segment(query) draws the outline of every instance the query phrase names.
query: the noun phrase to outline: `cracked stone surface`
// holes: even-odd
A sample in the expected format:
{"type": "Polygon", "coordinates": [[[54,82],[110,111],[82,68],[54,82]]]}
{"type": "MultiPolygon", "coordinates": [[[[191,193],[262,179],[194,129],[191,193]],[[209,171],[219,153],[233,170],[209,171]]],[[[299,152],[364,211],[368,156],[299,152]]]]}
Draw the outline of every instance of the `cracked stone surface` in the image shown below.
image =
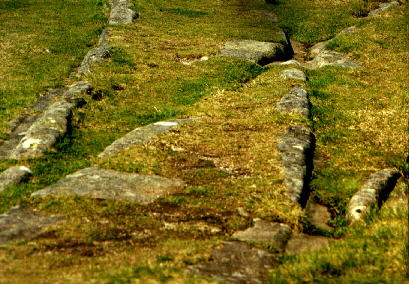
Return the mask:
{"type": "Polygon", "coordinates": [[[32,194],[31,197],[54,195],[76,195],[102,199],[124,200],[133,201],[142,204],[148,204],[160,197],[168,195],[184,188],[185,185],[183,181],[176,179],[170,179],[157,176],[119,172],[110,170],[95,168],[85,168],[67,176],[56,183],[32,194]]]}
{"type": "Polygon", "coordinates": [[[235,58],[239,58],[263,65],[283,57],[285,53],[285,45],[278,43],[267,42],[263,42],[252,40],[238,40],[234,41],[230,41],[226,43],[220,54],[222,56],[230,57],[235,58]]]}
{"type": "Polygon", "coordinates": [[[53,104],[41,115],[36,120],[27,130],[28,131],[22,133],[23,137],[19,142],[16,147],[9,152],[7,158],[16,159],[23,159],[32,158],[40,156],[54,145],[58,137],[66,133],[72,113],[72,109],[86,103],[83,99],[75,98],[67,98],[53,104]]]}
{"type": "Polygon", "coordinates": [[[309,118],[310,114],[310,103],[308,98],[308,94],[306,90],[299,86],[295,86],[289,93],[285,94],[277,104],[277,110],[287,112],[296,112],[301,114],[304,118],[309,118]]]}
{"type": "Polygon", "coordinates": [[[307,62],[307,66],[312,69],[321,68],[326,66],[330,66],[346,68],[362,68],[362,66],[349,59],[345,58],[342,54],[334,51],[328,50],[326,47],[327,41],[316,44],[312,47],[310,51],[311,55],[315,58],[311,61],[307,62]]]}
{"type": "Polygon", "coordinates": [[[360,190],[352,196],[347,209],[347,217],[350,222],[360,221],[370,208],[375,207],[379,207],[384,200],[394,188],[397,182],[401,175],[398,171],[391,169],[385,169],[375,173],[370,176],[368,180],[360,190]]]}
{"type": "Polygon", "coordinates": [[[295,235],[288,241],[287,246],[285,252],[291,254],[295,254],[307,251],[314,251],[326,248],[328,248],[330,239],[326,237],[318,236],[312,236],[304,234],[297,234],[299,235],[295,235]]]}
{"type": "Polygon", "coordinates": [[[213,250],[211,254],[210,259],[207,263],[194,266],[190,269],[191,271],[214,279],[226,283],[243,284],[252,283],[264,283],[269,269],[272,269],[278,266],[278,262],[273,255],[266,251],[252,247],[245,243],[241,242],[228,242],[221,248],[213,250]]]}
{"type": "Polygon", "coordinates": [[[379,8],[372,11],[368,14],[369,17],[374,16],[378,14],[391,8],[399,6],[401,4],[397,1],[391,1],[393,2],[385,3],[381,3],[379,6],[379,8]]]}
{"type": "Polygon", "coordinates": [[[245,230],[246,231],[240,231],[233,234],[232,237],[241,241],[252,242],[263,243],[271,245],[279,251],[283,251],[292,233],[291,228],[287,225],[280,223],[272,223],[261,220],[254,220],[254,226],[245,230]]]}
{"type": "Polygon", "coordinates": [[[284,167],[284,184],[287,189],[287,197],[294,202],[304,202],[304,200],[308,194],[307,190],[309,181],[312,173],[312,157],[314,149],[315,139],[314,135],[310,130],[302,126],[296,125],[288,127],[286,134],[282,136],[279,146],[284,167]]]}
{"type": "Polygon", "coordinates": [[[290,68],[290,69],[283,70],[280,75],[280,77],[288,80],[292,80],[307,81],[307,78],[304,72],[298,69],[294,68],[290,68]]]}
{"type": "Polygon", "coordinates": [[[1,173],[0,174],[0,192],[2,191],[8,186],[16,185],[20,183],[26,179],[32,174],[30,169],[24,166],[14,166],[9,168],[1,173]]]}
{"type": "Polygon", "coordinates": [[[111,10],[109,18],[109,24],[112,25],[117,25],[130,24],[139,16],[133,10],[128,7],[130,7],[134,6],[127,0],[110,0],[111,10]]]}
{"type": "Polygon", "coordinates": [[[33,239],[39,236],[45,232],[49,227],[60,222],[64,220],[64,218],[60,216],[54,216],[46,215],[42,213],[29,208],[23,208],[18,206],[13,208],[6,213],[0,216],[0,245],[15,241],[25,241],[33,239]]]}
{"type": "Polygon", "coordinates": [[[159,135],[170,131],[174,128],[178,126],[191,121],[196,120],[196,118],[192,118],[188,119],[176,119],[164,121],[157,122],[146,126],[137,128],[120,138],[115,141],[102,152],[98,156],[98,158],[112,157],[117,155],[121,152],[129,148],[134,145],[145,143],[149,141],[154,137],[159,135]]]}

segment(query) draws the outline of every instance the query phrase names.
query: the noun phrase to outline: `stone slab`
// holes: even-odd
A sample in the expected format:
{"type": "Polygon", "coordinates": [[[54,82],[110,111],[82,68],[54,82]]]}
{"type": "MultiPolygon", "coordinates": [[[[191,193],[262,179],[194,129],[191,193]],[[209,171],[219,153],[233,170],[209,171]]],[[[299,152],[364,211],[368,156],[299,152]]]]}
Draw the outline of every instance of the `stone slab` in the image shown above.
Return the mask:
{"type": "Polygon", "coordinates": [[[24,166],[15,166],[9,168],[1,173],[0,174],[0,192],[4,190],[5,188],[9,186],[16,185],[28,178],[32,173],[31,173],[30,169],[24,166]]]}
{"type": "Polygon", "coordinates": [[[46,215],[42,213],[29,208],[23,208],[19,206],[13,208],[6,213],[0,216],[0,246],[11,242],[18,241],[25,241],[33,239],[39,236],[45,232],[49,227],[60,222],[64,220],[64,218],[60,216],[54,216],[46,215]]]}
{"type": "Polygon", "coordinates": [[[222,56],[242,59],[246,60],[263,65],[279,59],[284,57],[285,51],[285,45],[278,43],[267,42],[263,42],[252,40],[238,40],[234,41],[230,41],[225,43],[224,47],[221,51],[220,55],[222,56]]]}
{"type": "Polygon", "coordinates": [[[268,271],[278,266],[278,262],[274,256],[268,252],[260,249],[254,248],[245,243],[239,242],[228,242],[221,248],[215,249],[211,254],[209,262],[194,266],[190,270],[201,275],[212,278],[223,283],[246,284],[261,283],[265,283],[268,271]]]}
{"type": "Polygon", "coordinates": [[[184,188],[185,185],[183,181],[176,179],[170,179],[157,176],[119,172],[110,170],[95,168],[85,168],[67,176],[56,183],[32,194],[31,197],[54,195],[75,195],[84,196],[101,199],[126,200],[136,202],[144,205],[152,202],[158,198],[164,196],[171,194],[184,188]]]}
{"type": "Polygon", "coordinates": [[[170,131],[174,128],[178,126],[191,121],[196,120],[196,118],[191,118],[189,119],[175,119],[164,121],[157,122],[146,126],[137,128],[120,138],[115,141],[102,152],[98,156],[98,158],[114,157],[123,151],[135,145],[141,144],[145,143],[149,141],[153,138],[159,135],[170,131]]]}
{"type": "Polygon", "coordinates": [[[295,254],[304,252],[309,251],[315,251],[323,249],[328,248],[330,239],[326,237],[320,236],[312,236],[304,234],[297,234],[299,235],[294,235],[288,242],[286,247],[285,252],[291,254],[295,254]]]}
{"type": "Polygon", "coordinates": [[[283,251],[292,233],[291,228],[287,225],[280,223],[271,223],[261,220],[254,220],[254,226],[245,230],[246,231],[240,231],[233,234],[232,237],[241,241],[249,242],[262,243],[270,245],[277,249],[279,251],[283,251]]]}
{"type": "Polygon", "coordinates": [[[285,79],[290,80],[307,81],[307,78],[304,72],[298,69],[294,68],[289,68],[291,69],[287,69],[283,70],[280,74],[280,77],[285,79]]]}
{"type": "Polygon", "coordinates": [[[333,228],[328,225],[328,223],[331,219],[331,215],[327,207],[322,205],[315,202],[310,199],[311,200],[308,200],[306,208],[306,212],[307,220],[316,227],[323,230],[330,230],[333,228]]]}

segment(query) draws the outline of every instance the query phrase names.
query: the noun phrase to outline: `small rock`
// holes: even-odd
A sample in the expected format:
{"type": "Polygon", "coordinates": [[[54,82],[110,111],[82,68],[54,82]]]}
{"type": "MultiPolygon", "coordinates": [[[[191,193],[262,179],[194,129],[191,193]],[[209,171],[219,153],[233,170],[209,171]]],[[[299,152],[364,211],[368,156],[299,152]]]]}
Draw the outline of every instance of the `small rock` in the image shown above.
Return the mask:
{"type": "Polygon", "coordinates": [[[329,244],[329,238],[320,236],[313,236],[302,234],[297,234],[299,235],[294,235],[288,242],[286,247],[285,252],[291,254],[295,254],[307,251],[314,251],[326,248],[328,248],[329,244]]]}
{"type": "Polygon", "coordinates": [[[0,192],[4,190],[7,186],[17,185],[18,184],[27,178],[32,174],[29,168],[28,168],[24,166],[15,166],[9,168],[1,173],[0,174],[0,192]]]}
{"type": "Polygon", "coordinates": [[[242,207],[238,207],[240,208],[237,208],[237,212],[240,216],[244,217],[248,217],[249,215],[247,211],[242,207]]]}
{"type": "Polygon", "coordinates": [[[218,281],[237,284],[251,284],[256,283],[258,284],[265,283],[266,278],[269,270],[278,266],[278,263],[274,256],[266,251],[252,247],[242,242],[228,242],[221,248],[213,250],[208,263],[193,266],[190,270],[201,275],[212,278],[218,281]]]}
{"type": "Polygon", "coordinates": [[[56,216],[50,216],[28,208],[22,208],[19,206],[13,208],[6,213],[0,216],[0,245],[15,241],[21,241],[34,239],[46,231],[47,228],[62,221],[64,217],[56,216]]]}
{"type": "Polygon", "coordinates": [[[160,197],[168,195],[184,188],[185,185],[183,181],[176,179],[170,179],[157,176],[118,172],[110,170],[95,168],[85,168],[65,177],[56,183],[32,194],[32,197],[54,195],[76,195],[102,199],[125,200],[133,201],[142,204],[148,204],[160,197]]]}
{"type": "Polygon", "coordinates": [[[224,48],[219,55],[223,56],[242,59],[246,60],[263,65],[282,58],[285,53],[285,49],[284,45],[277,43],[267,42],[263,42],[251,40],[239,40],[235,41],[230,41],[225,44],[224,48]]]}
{"type": "Polygon", "coordinates": [[[280,223],[271,223],[261,220],[254,220],[254,226],[245,230],[246,231],[240,231],[233,234],[232,237],[241,241],[252,242],[263,243],[271,245],[279,251],[283,251],[292,232],[290,227],[284,224],[280,223]]]}
{"type": "Polygon", "coordinates": [[[316,227],[320,229],[326,230],[330,230],[333,228],[328,225],[328,223],[331,219],[331,215],[327,207],[326,207],[315,202],[310,199],[307,203],[306,210],[307,220],[316,227]]]}
{"type": "Polygon", "coordinates": [[[307,79],[307,78],[303,71],[300,70],[295,68],[290,68],[292,69],[287,69],[282,71],[280,75],[282,78],[290,80],[295,80],[306,81],[307,79]]]}
{"type": "Polygon", "coordinates": [[[280,65],[291,65],[302,66],[301,63],[295,60],[290,60],[280,63],[280,65]]]}

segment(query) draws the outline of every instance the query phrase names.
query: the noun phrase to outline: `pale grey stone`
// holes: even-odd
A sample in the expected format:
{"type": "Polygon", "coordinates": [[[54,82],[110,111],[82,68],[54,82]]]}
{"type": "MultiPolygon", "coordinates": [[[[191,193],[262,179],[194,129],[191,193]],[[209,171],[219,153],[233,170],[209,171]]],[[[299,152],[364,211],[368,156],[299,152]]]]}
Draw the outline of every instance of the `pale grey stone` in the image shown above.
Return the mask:
{"type": "Polygon", "coordinates": [[[264,250],[253,248],[246,243],[238,242],[228,242],[221,248],[216,249],[212,251],[209,261],[207,263],[196,265],[190,268],[190,271],[197,273],[204,276],[212,278],[223,283],[246,284],[258,284],[265,283],[268,271],[278,266],[278,262],[272,254],[264,250]]]}
{"type": "Polygon", "coordinates": [[[19,206],[13,208],[6,213],[0,216],[0,246],[11,242],[20,241],[25,241],[33,239],[37,237],[46,232],[49,227],[62,221],[65,218],[58,216],[50,216],[29,208],[23,208],[19,206]]]}
{"type": "Polygon", "coordinates": [[[19,184],[20,183],[26,179],[32,174],[29,168],[28,168],[24,166],[14,166],[9,168],[1,173],[0,174],[0,192],[4,190],[6,187],[19,184]]]}
{"type": "Polygon", "coordinates": [[[139,174],[118,172],[117,171],[95,168],[85,168],[67,176],[56,183],[32,194],[32,197],[54,195],[76,195],[102,199],[124,200],[133,201],[142,204],[148,204],[160,197],[168,195],[184,188],[185,185],[183,181],[176,179],[169,179],[163,177],[139,174]]]}
{"type": "Polygon", "coordinates": [[[348,220],[352,223],[357,221],[362,220],[363,216],[367,213],[369,209],[379,207],[384,200],[394,188],[398,179],[401,176],[400,173],[395,170],[389,169],[385,169],[375,173],[370,176],[368,180],[360,190],[352,196],[347,209],[347,216],[348,220]]]}
{"type": "Polygon", "coordinates": [[[232,238],[242,241],[250,242],[261,243],[269,245],[273,247],[279,251],[283,251],[292,233],[291,228],[287,225],[280,223],[272,223],[261,220],[254,220],[254,226],[245,230],[246,231],[240,231],[233,234],[232,238]]]}
{"type": "Polygon", "coordinates": [[[286,69],[281,72],[280,77],[290,80],[295,80],[306,81],[307,79],[307,78],[304,72],[298,69],[294,68],[289,68],[291,69],[286,69]]]}
{"type": "Polygon", "coordinates": [[[307,251],[315,251],[327,248],[329,247],[329,238],[320,236],[313,236],[302,234],[297,234],[299,235],[295,235],[288,241],[287,246],[285,250],[286,253],[293,254],[301,253],[307,251]]]}
{"type": "Polygon", "coordinates": [[[120,138],[115,141],[102,152],[98,156],[98,158],[112,157],[118,155],[118,154],[134,145],[141,144],[145,143],[149,141],[153,138],[161,134],[171,131],[175,127],[182,124],[189,122],[197,118],[191,118],[189,119],[174,119],[166,121],[162,121],[147,125],[147,126],[137,128],[120,138]]]}
{"type": "Polygon", "coordinates": [[[74,98],[68,98],[53,104],[30,126],[25,133],[20,133],[25,136],[19,141],[17,146],[11,152],[10,150],[9,158],[14,159],[26,159],[40,156],[54,145],[58,137],[62,136],[66,133],[72,113],[72,109],[85,103],[84,99],[74,98]]]}
{"type": "Polygon", "coordinates": [[[283,57],[285,53],[285,45],[278,43],[267,42],[263,42],[252,40],[237,40],[235,41],[230,41],[226,43],[220,54],[222,56],[235,58],[239,58],[263,65],[283,57]]]}
{"type": "Polygon", "coordinates": [[[296,86],[288,93],[283,96],[277,105],[277,110],[287,112],[296,112],[301,114],[304,118],[309,118],[310,114],[310,104],[307,93],[301,86],[296,86]]]}
{"type": "Polygon", "coordinates": [[[279,145],[279,149],[281,153],[282,162],[284,167],[284,184],[287,189],[286,195],[290,200],[304,204],[308,195],[308,184],[311,178],[313,165],[312,164],[312,160],[315,143],[315,138],[312,132],[306,127],[295,125],[288,128],[286,134],[282,136],[279,145]]]}
{"type": "Polygon", "coordinates": [[[379,8],[372,11],[367,15],[370,17],[374,16],[376,15],[391,8],[399,6],[401,4],[397,1],[391,1],[393,2],[385,3],[381,3],[379,6],[379,8]]]}

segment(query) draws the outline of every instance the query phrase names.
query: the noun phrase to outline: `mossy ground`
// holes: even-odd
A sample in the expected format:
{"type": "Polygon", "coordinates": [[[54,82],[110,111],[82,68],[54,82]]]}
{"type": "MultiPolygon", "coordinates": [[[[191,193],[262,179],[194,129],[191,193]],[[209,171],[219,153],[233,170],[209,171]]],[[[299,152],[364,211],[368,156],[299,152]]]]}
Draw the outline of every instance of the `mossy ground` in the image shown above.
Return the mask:
{"type": "MultiPolygon", "coordinates": [[[[95,88],[91,96],[84,96],[89,104],[74,113],[72,133],[60,140],[55,149],[42,158],[24,161],[33,168],[34,175],[29,184],[10,188],[0,194],[2,212],[18,203],[25,203],[47,212],[69,216],[68,220],[37,240],[10,245],[0,250],[0,281],[7,283],[87,282],[104,283],[207,283],[211,281],[189,274],[185,267],[206,260],[212,248],[217,247],[235,231],[248,227],[255,217],[288,223],[297,231],[305,230],[301,208],[284,199],[280,159],[277,150],[278,135],[290,124],[299,123],[312,127],[317,137],[317,144],[312,197],[329,206],[334,216],[335,232],[326,232],[340,237],[327,251],[280,256],[281,266],[271,273],[271,283],[324,282],[401,282],[405,267],[405,253],[408,191],[403,180],[378,215],[375,211],[363,224],[346,228],[344,216],[346,202],[372,172],[387,167],[396,167],[407,175],[405,156],[408,152],[407,131],[408,97],[407,72],[408,50],[405,44],[407,29],[404,6],[371,19],[358,18],[379,3],[371,1],[326,1],[327,8],[322,10],[322,1],[279,1],[273,6],[260,1],[182,1],[142,0],[135,2],[140,18],[132,25],[112,28],[111,43],[116,47],[109,60],[94,67],[94,73],[85,77],[95,88]],[[215,58],[186,65],[181,62],[217,54],[225,41],[234,39],[277,40],[273,28],[279,24],[296,40],[308,44],[327,39],[352,23],[359,28],[352,36],[338,36],[328,46],[346,53],[366,68],[357,70],[329,68],[307,72],[313,119],[311,123],[295,115],[286,115],[275,112],[276,102],[297,82],[285,82],[277,76],[283,67],[272,65],[264,67],[234,59],[215,58]],[[182,178],[188,185],[184,191],[158,200],[148,207],[127,202],[94,200],[78,197],[34,199],[28,197],[31,192],[54,182],[69,173],[90,165],[119,170],[182,178]],[[143,145],[137,146],[112,159],[96,160],[95,156],[115,139],[136,127],[175,116],[202,118],[143,145]],[[275,24],[271,10],[277,11],[280,22],[275,24]],[[243,208],[250,216],[239,215],[237,208],[243,208]]],[[[16,161],[1,161],[0,167],[5,168],[16,161]]],[[[60,79],[73,70],[63,73],[50,72],[60,79]]],[[[1,73],[14,78],[12,73],[3,68],[1,73]]],[[[6,117],[12,117],[20,108],[16,108],[6,117]]]]}

